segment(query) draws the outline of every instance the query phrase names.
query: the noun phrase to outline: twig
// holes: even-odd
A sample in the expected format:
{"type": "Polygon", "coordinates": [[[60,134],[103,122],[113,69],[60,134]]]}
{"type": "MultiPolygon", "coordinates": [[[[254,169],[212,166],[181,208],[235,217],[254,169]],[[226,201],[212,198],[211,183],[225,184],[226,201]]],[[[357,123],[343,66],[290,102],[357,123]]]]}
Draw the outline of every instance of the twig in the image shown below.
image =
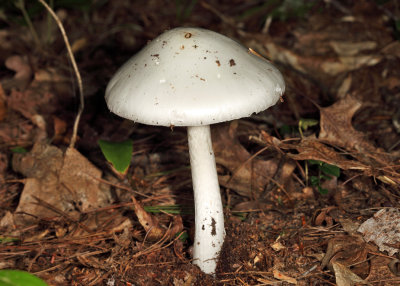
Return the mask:
{"type": "Polygon", "coordinates": [[[78,110],[73,127],[73,131],[70,142],[69,148],[74,148],[76,142],[77,136],[78,127],[81,115],[84,109],[84,103],[83,88],[81,76],[74,57],[69,41],[64,28],[60,20],[51,7],[43,0],[38,0],[47,10],[51,15],[57,24],[63,37],[68,53],[68,55],[72,65],[77,79],[79,91],[79,98],[80,102],[78,110]]]}

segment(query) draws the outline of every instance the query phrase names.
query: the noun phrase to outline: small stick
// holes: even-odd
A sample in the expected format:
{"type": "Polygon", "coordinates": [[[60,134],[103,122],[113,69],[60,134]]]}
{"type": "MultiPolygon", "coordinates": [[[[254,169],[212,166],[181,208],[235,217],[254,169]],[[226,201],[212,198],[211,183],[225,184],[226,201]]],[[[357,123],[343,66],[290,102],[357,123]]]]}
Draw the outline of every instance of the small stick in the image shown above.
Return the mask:
{"type": "Polygon", "coordinates": [[[81,115],[84,109],[84,103],[83,88],[81,76],[74,57],[69,41],[64,28],[60,20],[51,7],[43,0],[38,0],[47,10],[51,15],[57,24],[60,30],[67,49],[69,58],[71,62],[77,79],[79,91],[79,98],[80,102],[78,110],[73,127],[73,131],[70,142],[69,148],[74,148],[76,141],[79,123],[81,115]]]}

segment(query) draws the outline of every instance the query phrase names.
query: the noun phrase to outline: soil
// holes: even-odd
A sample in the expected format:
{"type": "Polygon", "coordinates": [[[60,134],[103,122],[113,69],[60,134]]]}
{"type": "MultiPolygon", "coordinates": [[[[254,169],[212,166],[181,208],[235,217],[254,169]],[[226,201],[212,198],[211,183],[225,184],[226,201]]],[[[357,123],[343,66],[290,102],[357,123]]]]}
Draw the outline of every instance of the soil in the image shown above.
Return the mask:
{"type": "Polygon", "coordinates": [[[396,0],[380,1],[159,1],[92,1],[54,1],[52,8],[60,19],[70,43],[81,76],[85,106],[75,134],[74,125],[80,104],[80,84],[67,52],[67,47],[57,25],[40,2],[25,1],[26,18],[19,6],[7,2],[0,5],[0,112],[0,269],[17,269],[31,272],[51,285],[399,285],[400,202],[400,6],[396,0]],[[215,275],[206,275],[191,263],[194,228],[194,210],[186,130],[182,127],[156,127],[131,122],[110,113],[103,99],[107,83],[119,67],[159,34],[178,26],[203,27],[231,37],[272,62],[283,74],[287,90],[278,105],[251,117],[211,126],[224,209],[226,236],[215,275]],[[134,143],[129,169],[119,173],[104,156],[97,141],[122,142],[128,139],[134,143]]]}

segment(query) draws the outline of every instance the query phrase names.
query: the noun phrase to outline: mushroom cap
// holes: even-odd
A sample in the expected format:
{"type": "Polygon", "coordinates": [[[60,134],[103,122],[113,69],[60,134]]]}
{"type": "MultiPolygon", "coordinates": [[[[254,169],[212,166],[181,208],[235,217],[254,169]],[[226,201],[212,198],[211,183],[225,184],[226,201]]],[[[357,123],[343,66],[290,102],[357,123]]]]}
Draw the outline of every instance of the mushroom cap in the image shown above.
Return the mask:
{"type": "Polygon", "coordinates": [[[249,116],[253,113],[262,111],[275,104],[285,90],[284,80],[280,72],[267,60],[255,54],[232,39],[212,31],[198,28],[188,28],[184,27],[170,30],[162,34],[148,44],[120,68],[110,81],[107,87],[105,96],[108,107],[112,112],[120,116],[143,124],[167,126],[199,126],[222,122],[249,116]]]}

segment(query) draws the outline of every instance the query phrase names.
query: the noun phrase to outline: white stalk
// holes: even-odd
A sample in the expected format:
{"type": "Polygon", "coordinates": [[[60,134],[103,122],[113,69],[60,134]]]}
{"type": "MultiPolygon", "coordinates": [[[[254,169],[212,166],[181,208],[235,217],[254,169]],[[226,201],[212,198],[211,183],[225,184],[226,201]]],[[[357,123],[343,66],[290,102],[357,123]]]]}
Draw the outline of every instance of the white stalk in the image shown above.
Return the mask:
{"type": "Polygon", "coordinates": [[[198,266],[204,272],[208,274],[214,274],[216,270],[219,254],[221,250],[225,236],[223,211],[217,173],[215,159],[211,141],[210,125],[198,126],[188,127],[188,139],[194,195],[195,211],[195,234],[193,254],[193,263],[198,266]]]}

